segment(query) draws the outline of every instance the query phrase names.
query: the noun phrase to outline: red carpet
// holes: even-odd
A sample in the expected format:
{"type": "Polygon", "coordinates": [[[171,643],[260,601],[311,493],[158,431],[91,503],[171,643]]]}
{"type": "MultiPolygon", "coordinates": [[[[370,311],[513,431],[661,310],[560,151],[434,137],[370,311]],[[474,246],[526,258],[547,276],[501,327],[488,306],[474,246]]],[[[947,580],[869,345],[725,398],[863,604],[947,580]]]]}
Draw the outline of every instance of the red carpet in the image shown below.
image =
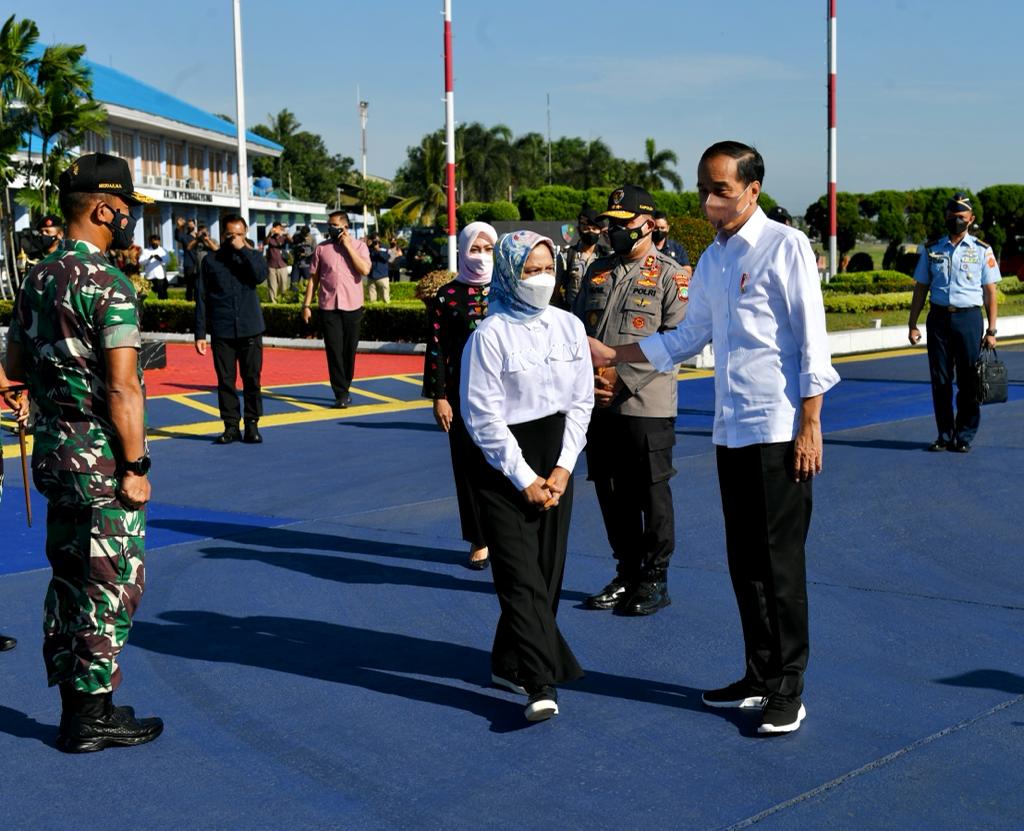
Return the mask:
{"type": "MultiPolygon", "coordinates": [[[[154,396],[200,390],[213,390],[217,386],[210,352],[201,357],[191,344],[167,344],[167,368],[159,370],[150,370],[145,373],[147,395],[154,396]]],[[[264,350],[262,381],[263,386],[273,386],[328,381],[328,376],[325,352],[319,349],[268,348],[264,350]]],[[[355,378],[422,372],[424,358],[419,355],[393,355],[361,354],[356,357],[355,378]]]]}

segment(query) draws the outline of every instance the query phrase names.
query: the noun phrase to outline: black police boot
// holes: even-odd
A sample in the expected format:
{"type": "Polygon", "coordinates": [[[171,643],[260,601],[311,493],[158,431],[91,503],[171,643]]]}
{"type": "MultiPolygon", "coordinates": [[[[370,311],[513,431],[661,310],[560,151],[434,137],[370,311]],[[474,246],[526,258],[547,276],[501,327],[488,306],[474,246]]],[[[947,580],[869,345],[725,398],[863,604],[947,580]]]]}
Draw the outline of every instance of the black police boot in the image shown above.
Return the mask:
{"type": "Polygon", "coordinates": [[[253,421],[247,421],[245,424],[243,442],[252,444],[261,443],[263,440],[261,435],[258,430],[257,422],[253,421]]]}
{"type": "Polygon", "coordinates": [[[0,634],[0,652],[7,651],[14,649],[17,644],[16,638],[0,634]]]}
{"type": "Polygon", "coordinates": [[[616,604],[625,599],[629,592],[630,581],[621,575],[617,576],[599,592],[584,599],[583,604],[584,608],[594,610],[610,610],[615,608],[616,604]]]}
{"type": "Polygon", "coordinates": [[[670,605],[671,601],[667,588],[667,576],[664,571],[647,574],[633,586],[633,591],[629,593],[616,604],[614,609],[616,614],[631,616],[644,616],[656,613],[660,609],[670,605]]]}
{"type": "Polygon", "coordinates": [[[214,440],[213,444],[224,445],[236,442],[242,440],[242,435],[237,424],[226,424],[224,432],[214,440]]]}
{"type": "Polygon", "coordinates": [[[65,753],[82,753],[99,751],[109,747],[122,747],[144,744],[157,738],[163,730],[163,721],[158,718],[136,719],[132,707],[114,707],[110,693],[91,695],[76,691],[71,683],[60,684],[63,709],[56,747],[65,753]]]}

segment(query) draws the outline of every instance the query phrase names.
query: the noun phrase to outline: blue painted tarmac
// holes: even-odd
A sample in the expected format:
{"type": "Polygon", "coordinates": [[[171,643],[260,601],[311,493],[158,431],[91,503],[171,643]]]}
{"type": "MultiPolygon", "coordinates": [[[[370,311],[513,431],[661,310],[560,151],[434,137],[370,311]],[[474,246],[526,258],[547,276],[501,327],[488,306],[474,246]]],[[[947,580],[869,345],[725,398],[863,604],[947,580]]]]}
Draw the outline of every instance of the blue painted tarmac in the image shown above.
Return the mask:
{"type": "MultiPolygon", "coordinates": [[[[147,589],[123,662],[125,682],[116,699],[166,719],[165,735],[146,747],[68,758],[52,748],[59,709],[56,692],[46,689],[40,654],[40,610],[48,576],[42,545],[45,506],[35,497],[36,528],[25,530],[18,470],[8,458],[8,485],[0,510],[0,630],[20,638],[18,649],[0,656],[0,815],[8,829],[63,829],[80,822],[82,801],[102,825],[142,828],[506,829],[511,828],[1021,828],[1024,809],[1024,575],[1019,516],[1024,445],[1024,350],[1003,346],[1012,381],[1010,403],[985,408],[978,438],[970,455],[923,452],[935,433],[924,352],[836,361],[844,381],[825,399],[825,472],[816,482],[808,565],[812,642],[805,697],[809,717],[796,735],[757,739],[756,715],[705,710],[699,691],[734,680],[742,671],[739,625],[726,566],[711,430],[712,379],[694,372],[681,379],[674,497],[679,545],[670,569],[673,606],[648,619],[630,619],[581,610],[579,600],[605,583],[613,570],[594,494],[580,467],[560,623],[588,675],[561,693],[562,716],[527,727],[519,698],[488,687],[488,652],[498,610],[488,574],[465,570],[446,442],[409,377],[361,382],[364,406],[344,413],[314,409],[330,402],[325,385],[280,388],[261,446],[212,447],[202,425],[216,418],[167,397],[150,402],[150,425],[170,438],[152,442],[154,499],[149,515],[147,589]]],[[[215,408],[209,391],[188,398],[215,408]]]]}

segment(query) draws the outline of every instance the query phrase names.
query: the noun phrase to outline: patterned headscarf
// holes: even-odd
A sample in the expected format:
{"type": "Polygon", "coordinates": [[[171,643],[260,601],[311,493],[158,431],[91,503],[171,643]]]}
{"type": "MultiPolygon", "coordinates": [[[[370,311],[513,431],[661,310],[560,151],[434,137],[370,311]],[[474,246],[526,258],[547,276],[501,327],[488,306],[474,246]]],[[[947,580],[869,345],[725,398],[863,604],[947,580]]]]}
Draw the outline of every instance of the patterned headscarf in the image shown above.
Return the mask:
{"type": "Polygon", "coordinates": [[[458,272],[456,276],[456,280],[465,284],[477,286],[490,282],[491,276],[481,279],[479,275],[469,270],[465,259],[470,253],[470,249],[478,237],[482,236],[493,244],[497,242],[498,235],[495,229],[489,223],[477,221],[469,224],[460,232],[458,239],[458,272]]]}
{"type": "Polygon", "coordinates": [[[529,230],[520,230],[502,236],[494,250],[494,270],[492,278],[489,310],[491,314],[504,314],[517,320],[524,321],[531,320],[539,316],[545,310],[528,304],[520,298],[517,289],[525,263],[533,249],[540,244],[546,244],[555,256],[555,247],[551,239],[529,230]]]}

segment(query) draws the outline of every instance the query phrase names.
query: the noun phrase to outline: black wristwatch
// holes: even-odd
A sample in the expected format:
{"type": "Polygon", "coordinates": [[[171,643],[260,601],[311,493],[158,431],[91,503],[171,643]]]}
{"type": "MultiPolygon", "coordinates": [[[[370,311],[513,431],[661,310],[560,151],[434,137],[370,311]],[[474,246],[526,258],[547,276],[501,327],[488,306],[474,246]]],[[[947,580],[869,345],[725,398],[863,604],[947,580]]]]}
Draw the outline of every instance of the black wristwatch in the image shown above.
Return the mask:
{"type": "Polygon", "coordinates": [[[988,328],[990,329],[986,329],[986,336],[988,336],[995,337],[997,333],[997,329],[988,328]]]}
{"type": "Polygon", "coordinates": [[[147,454],[134,461],[122,463],[122,472],[131,473],[138,476],[143,476],[147,475],[151,468],[151,457],[147,454]]]}

